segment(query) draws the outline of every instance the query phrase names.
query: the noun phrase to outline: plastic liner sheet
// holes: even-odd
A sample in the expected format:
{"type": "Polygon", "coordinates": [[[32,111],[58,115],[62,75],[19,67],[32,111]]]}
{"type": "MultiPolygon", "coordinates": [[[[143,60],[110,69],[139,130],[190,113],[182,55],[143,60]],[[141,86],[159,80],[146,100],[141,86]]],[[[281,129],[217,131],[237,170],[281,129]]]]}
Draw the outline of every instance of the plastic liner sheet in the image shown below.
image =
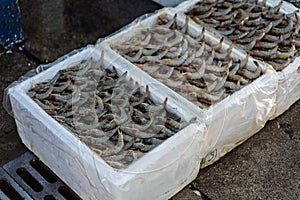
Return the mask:
{"type": "MultiPolygon", "coordinates": [[[[276,106],[274,114],[271,118],[271,120],[282,114],[287,110],[288,110],[291,105],[300,99],[300,82],[299,69],[300,63],[299,57],[298,57],[284,69],[281,71],[277,71],[277,76],[279,81],[278,89],[276,93],[276,106]]],[[[297,8],[291,4],[285,1],[275,0],[267,0],[265,5],[272,7],[278,6],[281,1],[282,3],[280,7],[280,12],[288,14],[290,13],[299,12],[297,8]]],[[[179,12],[183,13],[193,8],[196,3],[202,1],[196,0],[191,0],[182,3],[178,5],[175,9],[179,12]]],[[[200,24],[203,26],[207,26],[210,31],[217,32],[216,30],[210,27],[206,23],[200,24]]]]}
{"type": "MultiPolygon", "coordinates": [[[[202,116],[204,111],[205,123],[208,129],[208,144],[205,150],[205,156],[202,161],[201,168],[211,164],[238,145],[257,132],[261,129],[274,113],[276,94],[278,87],[278,77],[273,69],[268,65],[258,62],[263,70],[263,75],[250,84],[230,95],[221,101],[214,104],[206,109],[201,109],[190,102],[186,104],[192,104],[193,107],[192,111],[197,115],[202,116]]],[[[120,44],[127,41],[132,37],[138,34],[141,29],[146,29],[150,31],[157,23],[157,18],[163,14],[171,18],[177,13],[178,20],[177,23],[182,24],[186,19],[184,15],[172,9],[163,9],[154,14],[144,16],[136,20],[125,28],[114,34],[106,38],[98,40],[97,48],[105,48],[110,57],[119,58],[123,65],[132,65],[132,63],[122,57],[110,47],[114,44],[120,44]]],[[[202,27],[193,23],[189,23],[187,28],[192,36],[197,36],[201,31],[202,27]]],[[[221,35],[213,33],[206,29],[206,36],[214,42],[220,41],[221,35]]],[[[245,58],[246,54],[242,51],[234,47],[232,51],[234,58],[245,58]]],[[[230,43],[224,42],[224,48],[230,46],[230,43]]],[[[251,62],[255,61],[250,57],[251,62]]]]}
{"type": "MultiPolygon", "coordinates": [[[[300,72],[299,68],[300,64],[300,57],[297,57],[293,63],[292,63],[288,66],[282,71],[281,72],[277,72],[277,74],[279,78],[279,83],[277,95],[276,106],[276,110],[275,115],[271,118],[273,119],[282,114],[287,110],[288,110],[290,106],[300,99],[300,72]]],[[[294,6],[290,3],[284,2],[281,7],[281,11],[284,13],[292,13],[296,11],[298,11],[298,16],[299,14],[299,9],[294,6]]],[[[271,6],[276,6],[280,1],[276,0],[270,1],[270,0],[266,2],[271,6]]]]}
{"type": "Polygon", "coordinates": [[[297,0],[285,0],[288,2],[298,8],[300,8],[300,2],[297,0]]]}
{"type": "Polygon", "coordinates": [[[149,85],[149,89],[152,95],[151,98],[161,103],[167,95],[169,102],[166,110],[170,110],[175,114],[180,114],[181,118],[188,121],[195,118],[195,116],[189,107],[176,98],[176,94],[165,90],[157,81],[147,78],[143,78],[144,74],[129,65],[118,65],[119,59],[112,59],[103,54],[101,50],[95,49],[92,45],[77,51],[75,51],[53,63],[46,66],[41,66],[7,88],[5,106],[8,111],[13,113],[17,126],[19,134],[24,144],[32,151],[66,183],[84,199],[150,199],[168,199],[189,183],[196,177],[200,167],[200,162],[203,157],[206,143],[207,133],[205,125],[197,119],[198,123],[192,123],[125,168],[121,169],[117,169],[110,166],[84,143],[79,140],[75,135],[51,117],[36,103],[28,96],[28,90],[37,83],[51,80],[59,70],[69,68],[79,64],[84,60],[92,59],[95,63],[99,63],[102,57],[104,60],[103,65],[107,68],[111,69],[115,67],[120,75],[127,71],[127,75],[140,84],[149,85]],[[178,107],[179,103],[182,107],[178,107]]]}

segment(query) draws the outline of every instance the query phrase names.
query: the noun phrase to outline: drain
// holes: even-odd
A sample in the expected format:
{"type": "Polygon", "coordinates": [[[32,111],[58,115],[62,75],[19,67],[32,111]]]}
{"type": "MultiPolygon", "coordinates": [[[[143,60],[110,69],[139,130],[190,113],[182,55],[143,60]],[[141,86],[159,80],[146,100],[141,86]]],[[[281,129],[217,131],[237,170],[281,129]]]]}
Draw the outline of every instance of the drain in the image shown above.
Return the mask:
{"type": "Polygon", "coordinates": [[[37,171],[38,171],[40,175],[42,175],[44,179],[50,183],[54,183],[58,180],[55,174],[39,160],[38,159],[34,159],[30,161],[30,165],[37,171]]]}
{"type": "Polygon", "coordinates": [[[48,195],[44,197],[44,200],[56,200],[54,196],[52,195],[48,195]]]}
{"type": "Polygon", "coordinates": [[[28,172],[25,168],[21,167],[16,170],[17,174],[24,180],[26,184],[32,188],[35,192],[41,192],[43,190],[43,186],[28,172]]]}
{"type": "MultiPolygon", "coordinates": [[[[60,200],[80,200],[81,198],[62,182],[51,170],[30,152],[25,153],[16,159],[10,162],[3,166],[4,170],[30,195],[34,199],[38,199],[53,200],[51,199],[60,200]]],[[[4,192],[9,189],[5,189],[5,191],[0,190],[9,198],[9,196],[4,192]]],[[[6,188],[10,187],[2,186],[6,188]]],[[[17,198],[11,198],[14,199],[19,199],[17,198]]],[[[20,199],[25,199],[21,197],[20,199]]]]}
{"type": "Polygon", "coordinates": [[[0,189],[8,198],[17,200],[21,200],[23,199],[21,195],[5,180],[0,180],[0,189]]]}
{"type": "Polygon", "coordinates": [[[74,200],[80,200],[80,198],[75,196],[77,195],[71,190],[67,187],[65,186],[60,186],[58,189],[59,193],[64,197],[67,199],[74,200]]]}
{"type": "Polygon", "coordinates": [[[14,180],[6,173],[4,169],[0,168],[0,199],[3,200],[8,200],[12,199],[17,200],[24,200],[22,199],[30,200],[32,199],[14,180]]]}

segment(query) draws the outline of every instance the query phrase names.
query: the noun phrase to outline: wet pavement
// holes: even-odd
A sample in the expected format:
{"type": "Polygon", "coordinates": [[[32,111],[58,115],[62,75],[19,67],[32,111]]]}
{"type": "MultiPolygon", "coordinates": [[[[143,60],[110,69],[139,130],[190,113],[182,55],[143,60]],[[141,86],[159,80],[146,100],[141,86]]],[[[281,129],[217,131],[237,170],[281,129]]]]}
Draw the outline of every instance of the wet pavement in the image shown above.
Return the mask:
{"type": "MultiPolygon", "coordinates": [[[[178,200],[217,199],[300,199],[300,101],[298,101],[284,114],[276,119],[267,123],[265,127],[258,133],[211,166],[201,170],[196,180],[189,186],[185,188],[171,199],[178,200]],[[199,197],[199,190],[209,198],[199,197]]],[[[11,83],[31,69],[42,63],[51,62],[76,48],[80,48],[96,42],[98,38],[104,37],[112,33],[141,15],[158,9],[161,7],[149,0],[132,1],[100,0],[96,1],[86,0],[55,0],[51,1],[37,0],[23,0],[19,2],[25,39],[23,52],[14,51],[9,54],[0,54],[0,98],[3,99],[3,90],[11,83]]],[[[0,166],[26,151],[25,147],[21,144],[13,118],[1,108],[0,113],[0,166]]]]}

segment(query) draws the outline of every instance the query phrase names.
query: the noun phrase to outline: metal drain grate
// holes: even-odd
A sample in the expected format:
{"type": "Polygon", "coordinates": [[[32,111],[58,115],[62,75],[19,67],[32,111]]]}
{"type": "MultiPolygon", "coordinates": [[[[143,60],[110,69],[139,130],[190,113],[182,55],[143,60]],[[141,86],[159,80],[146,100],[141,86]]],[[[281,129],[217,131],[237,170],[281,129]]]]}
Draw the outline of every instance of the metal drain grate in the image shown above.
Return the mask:
{"type": "Polygon", "coordinates": [[[0,199],[35,199],[42,200],[40,199],[49,200],[78,200],[82,199],[79,197],[58,178],[55,174],[36,157],[30,152],[25,153],[16,159],[4,165],[0,172],[1,172],[0,183],[0,199]],[[28,194],[27,196],[26,191],[28,194]]]}
{"type": "Polygon", "coordinates": [[[8,175],[4,169],[0,168],[0,199],[3,200],[16,199],[14,200],[32,199],[14,180],[8,175]]]}

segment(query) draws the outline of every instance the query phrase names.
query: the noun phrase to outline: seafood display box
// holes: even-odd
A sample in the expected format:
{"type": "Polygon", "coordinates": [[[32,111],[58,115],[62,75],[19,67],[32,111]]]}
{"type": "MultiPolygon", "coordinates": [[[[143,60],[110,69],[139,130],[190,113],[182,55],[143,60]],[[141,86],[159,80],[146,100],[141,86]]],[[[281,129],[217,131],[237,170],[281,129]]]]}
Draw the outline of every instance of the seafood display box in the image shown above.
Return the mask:
{"type": "MultiPolygon", "coordinates": [[[[51,117],[28,96],[27,92],[34,84],[51,79],[59,70],[71,67],[80,63],[84,60],[91,58],[96,62],[100,59],[102,52],[89,45],[88,47],[66,56],[46,69],[36,75],[16,84],[8,89],[8,94],[19,133],[23,143],[32,151],[79,195],[84,199],[159,199],[165,199],[169,198],[179,191],[196,177],[199,170],[202,157],[204,156],[205,142],[207,134],[205,125],[199,123],[195,123],[191,124],[174,135],[124,169],[115,169],[110,166],[99,156],[67,129],[51,117]]],[[[184,120],[189,120],[195,117],[194,113],[190,112],[191,108],[182,103],[180,109],[174,102],[178,104],[180,100],[176,99],[176,94],[167,91],[154,81],[145,77],[144,79],[142,73],[129,65],[118,65],[117,60],[112,60],[104,55],[104,66],[108,68],[115,67],[120,75],[126,71],[128,76],[135,80],[141,85],[148,85],[153,98],[158,102],[163,102],[164,98],[168,97],[168,103],[167,110],[172,110],[173,113],[179,113],[184,120]]]]}
{"type": "MultiPolygon", "coordinates": [[[[294,61],[292,62],[286,67],[281,71],[277,71],[278,83],[278,88],[276,94],[276,105],[274,115],[270,118],[273,119],[282,114],[287,110],[288,110],[291,105],[300,99],[300,80],[299,71],[300,61],[300,57],[296,57],[294,61]]],[[[295,12],[299,13],[299,9],[290,3],[285,1],[277,0],[266,0],[266,6],[273,7],[280,5],[280,8],[279,12],[286,14],[292,14],[295,12]]],[[[180,4],[175,8],[177,12],[185,13],[194,7],[197,3],[202,1],[196,0],[192,0],[186,1],[180,4]]],[[[259,0],[258,2],[264,2],[259,0]]],[[[214,32],[218,32],[215,29],[214,32]]],[[[191,22],[194,24],[196,22],[191,22]]]]}
{"type": "MultiPolygon", "coordinates": [[[[211,164],[231,150],[243,142],[261,129],[274,113],[274,109],[278,80],[275,71],[268,65],[258,62],[263,70],[263,75],[248,85],[230,95],[221,101],[213,105],[207,109],[201,109],[180,95],[177,95],[181,101],[192,107],[191,111],[193,111],[197,116],[202,117],[204,112],[205,121],[208,131],[207,143],[205,151],[205,155],[201,164],[201,168],[211,164]]],[[[126,29],[106,39],[98,41],[97,48],[104,48],[111,59],[118,60],[119,65],[132,65],[133,68],[138,68],[120,55],[111,48],[111,44],[119,44],[136,35],[138,31],[144,28],[150,28],[156,25],[158,16],[166,14],[170,20],[177,14],[178,19],[177,24],[185,24],[185,16],[174,11],[173,9],[165,8],[150,16],[141,18],[141,20],[136,20],[126,29]]],[[[189,23],[188,29],[193,36],[201,33],[202,27],[195,24],[189,23]]],[[[206,36],[217,43],[222,39],[218,35],[205,31],[206,36]]],[[[245,58],[246,54],[242,53],[239,49],[232,48],[233,56],[239,58],[245,58]]],[[[140,69],[136,69],[144,73],[144,77],[155,80],[149,75],[140,69]]],[[[164,88],[168,91],[172,90],[161,83],[164,88]]],[[[223,46],[228,48],[229,44],[224,43],[223,46]]],[[[253,62],[253,58],[249,59],[253,62]]]]}
{"type": "MultiPolygon", "coordinates": [[[[7,89],[7,99],[6,106],[14,116],[22,142],[59,176],[66,183],[84,199],[168,199],[197,177],[199,169],[213,163],[228,152],[246,140],[261,129],[267,121],[281,114],[300,98],[300,77],[297,71],[300,63],[300,57],[296,58],[290,65],[280,72],[276,72],[269,64],[256,60],[250,56],[248,61],[256,64],[262,71],[260,76],[218,102],[207,107],[201,108],[169,87],[164,83],[151,76],[114,50],[111,45],[120,44],[137,35],[140,30],[145,29],[149,30],[157,25],[158,16],[165,15],[171,21],[176,15],[176,23],[187,30],[188,35],[195,37],[202,33],[203,27],[191,20],[187,21],[184,13],[192,7],[198,1],[192,0],[184,2],[174,9],[166,8],[149,15],[143,16],[109,37],[99,40],[95,46],[89,46],[71,53],[46,66],[41,66],[36,69],[37,75],[25,77],[7,89]],[[96,62],[100,62],[104,54],[104,67],[110,69],[115,67],[119,75],[125,73],[146,90],[148,85],[151,92],[151,99],[161,104],[168,97],[167,110],[179,116],[184,120],[196,119],[194,123],[189,125],[125,168],[117,169],[110,166],[98,155],[77,137],[48,114],[28,95],[28,90],[38,83],[48,81],[61,69],[70,68],[90,58],[96,62]]],[[[246,60],[248,54],[237,46],[231,46],[231,42],[225,39],[221,46],[222,50],[232,48],[230,55],[232,59],[246,60]]],[[[205,37],[216,44],[223,40],[221,35],[210,29],[205,29],[205,37]]],[[[295,11],[295,7],[285,2],[281,6],[281,12],[290,13],[295,11]]],[[[267,0],[267,5],[274,6],[278,4],[278,0],[267,0]]]]}

